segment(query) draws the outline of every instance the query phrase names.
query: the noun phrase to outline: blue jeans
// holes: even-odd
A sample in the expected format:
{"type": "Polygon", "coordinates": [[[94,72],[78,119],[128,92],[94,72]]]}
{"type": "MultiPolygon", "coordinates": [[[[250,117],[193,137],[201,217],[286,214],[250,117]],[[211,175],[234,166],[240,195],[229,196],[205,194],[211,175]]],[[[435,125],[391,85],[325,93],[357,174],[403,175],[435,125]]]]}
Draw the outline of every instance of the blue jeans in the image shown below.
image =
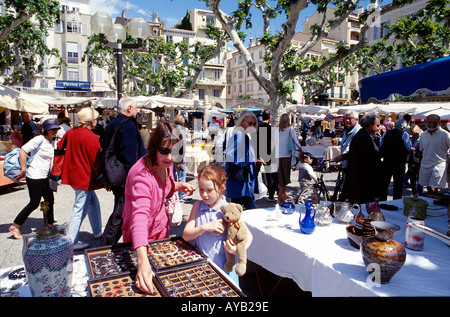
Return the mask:
{"type": "Polygon", "coordinates": [[[95,191],[88,191],[76,189],[74,187],[75,193],[75,200],[71,217],[68,228],[69,235],[75,245],[78,241],[78,234],[82,223],[87,214],[94,236],[100,233],[102,228],[101,225],[101,215],[99,202],[95,191]]]}
{"type": "MultiPolygon", "coordinates": [[[[183,163],[182,168],[183,166],[183,171],[179,170],[174,166],[174,174],[177,174],[173,176],[177,176],[177,182],[186,182],[186,163],[183,163]]],[[[186,194],[184,192],[180,191],[178,191],[178,196],[180,200],[185,198],[186,196],[186,194]]]]}

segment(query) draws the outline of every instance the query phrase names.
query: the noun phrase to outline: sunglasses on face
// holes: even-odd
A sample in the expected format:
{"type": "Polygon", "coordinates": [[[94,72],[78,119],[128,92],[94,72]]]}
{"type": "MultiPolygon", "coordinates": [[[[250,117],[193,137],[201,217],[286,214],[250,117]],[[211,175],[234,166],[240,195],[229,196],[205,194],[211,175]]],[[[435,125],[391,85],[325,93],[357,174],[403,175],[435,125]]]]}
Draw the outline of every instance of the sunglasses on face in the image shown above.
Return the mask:
{"type": "Polygon", "coordinates": [[[250,126],[256,126],[256,122],[253,121],[249,122],[247,120],[247,124],[250,126]]]}
{"type": "Polygon", "coordinates": [[[171,153],[172,151],[171,149],[167,148],[158,148],[158,152],[163,155],[167,155],[171,153]]]}

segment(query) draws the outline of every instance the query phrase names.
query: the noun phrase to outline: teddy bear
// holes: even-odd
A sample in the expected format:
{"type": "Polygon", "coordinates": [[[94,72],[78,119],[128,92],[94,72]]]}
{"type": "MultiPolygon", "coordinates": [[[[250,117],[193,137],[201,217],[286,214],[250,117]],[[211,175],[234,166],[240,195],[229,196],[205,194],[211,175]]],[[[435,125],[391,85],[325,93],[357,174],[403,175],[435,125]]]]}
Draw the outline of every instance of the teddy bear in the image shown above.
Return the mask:
{"type": "MultiPolygon", "coordinates": [[[[236,246],[237,250],[237,254],[238,262],[235,269],[237,275],[240,276],[244,275],[246,271],[247,255],[246,247],[248,239],[249,232],[247,226],[241,218],[243,208],[240,204],[230,203],[229,204],[222,206],[221,210],[223,214],[223,220],[228,224],[227,238],[232,240],[236,246]]],[[[235,255],[230,253],[226,252],[226,256],[227,260],[224,265],[224,271],[228,272],[232,271],[234,267],[236,262],[235,255]]]]}

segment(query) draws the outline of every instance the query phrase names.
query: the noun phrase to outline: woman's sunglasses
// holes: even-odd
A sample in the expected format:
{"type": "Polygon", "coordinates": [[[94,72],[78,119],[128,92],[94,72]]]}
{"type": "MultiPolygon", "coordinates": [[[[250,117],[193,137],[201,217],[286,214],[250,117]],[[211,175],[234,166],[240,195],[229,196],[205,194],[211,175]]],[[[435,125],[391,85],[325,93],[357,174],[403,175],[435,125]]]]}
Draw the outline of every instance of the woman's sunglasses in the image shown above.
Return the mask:
{"type": "Polygon", "coordinates": [[[159,148],[157,149],[159,153],[163,155],[167,155],[171,153],[172,151],[171,149],[165,148],[159,148]]]}
{"type": "Polygon", "coordinates": [[[165,148],[158,148],[157,150],[160,154],[165,156],[166,155],[170,154],[171,152],[172,156],[175,156],[182,155],[183,152],[183,148],[179,149],[179,151],[180,153],[173,152],[172,153],[173,149],[165,148]]]}

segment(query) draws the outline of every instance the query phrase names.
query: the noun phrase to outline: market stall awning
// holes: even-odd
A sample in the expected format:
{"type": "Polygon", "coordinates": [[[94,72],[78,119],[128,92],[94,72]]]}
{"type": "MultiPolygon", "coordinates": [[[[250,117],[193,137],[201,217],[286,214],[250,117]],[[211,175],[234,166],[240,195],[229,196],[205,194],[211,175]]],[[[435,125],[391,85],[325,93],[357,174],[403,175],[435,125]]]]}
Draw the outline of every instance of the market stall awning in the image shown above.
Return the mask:
{"type": "MultiPolygon", "coordinates": [[[[190,109],[206,109],[211,107],[211,105],[201,100],[197,100],[177,98],[161,96],[134,96],[130,97],[137,103],[138,108],[143,108],[154,109],[160,107],[167,109],[192,110],[190,109]]],[[[113,98],[102,98],[94,103],[94,107],[109,108],[113,108],[117,106],[117,99],[113,98]]]]}
{"type": "Polygon", "coordinates": [[[6,86],[0,85],[0,113],[7,109],[12,110],[31,113],[36,114],[48,114],[49,110],[49,105],[42,101],[38,100],[27,94],[6,86]]]}
{"type": "Polygon", "coordinates": [[[360,87],[361,103],[367,103],[372,98],[380,101],[388,99],[391,94],[398,94],[405,97],[410,96],[419,90],[426,89],[433,92],[437,92],[447,90],[450,86],[450,57],[446,57],[437,60],[397,70],[374,76],[362,79],[360,82],[360,87]]]}
{"type": "Polygon", "coordinates": [[[331,113],[344,114],[350,110],[355,111],[360,114],[364,114],[372,112],[379,114],[408,114],[406,113],[412,114],[417,112],[417,110],[420,106],[420,104],[400,104],[402,103],[397,104],[393,103],[394,104],[375,104],[371,103],[369,104],[359,105],[345,106],[331,109],[331,113]]]}
{"type": "Polygon", "coordinates": [[[422,119],[426,119],[427,116],[431,114],[435,114],[440,116],[441,120],[450,120],[450,103],[441,103],[443,104],[438,104],[426,105],[419,108],[419,106],[417,111],[413,116],[413,118],[422,119]]]}
{"type": "Polygon", "coordinates": [[[298,112],[306,114],[315,115],[327,114],[330,112],[330,108],[326,106],[308,105],[296,105],[294,104],[287,107],[287,111],[298,112]]]}

